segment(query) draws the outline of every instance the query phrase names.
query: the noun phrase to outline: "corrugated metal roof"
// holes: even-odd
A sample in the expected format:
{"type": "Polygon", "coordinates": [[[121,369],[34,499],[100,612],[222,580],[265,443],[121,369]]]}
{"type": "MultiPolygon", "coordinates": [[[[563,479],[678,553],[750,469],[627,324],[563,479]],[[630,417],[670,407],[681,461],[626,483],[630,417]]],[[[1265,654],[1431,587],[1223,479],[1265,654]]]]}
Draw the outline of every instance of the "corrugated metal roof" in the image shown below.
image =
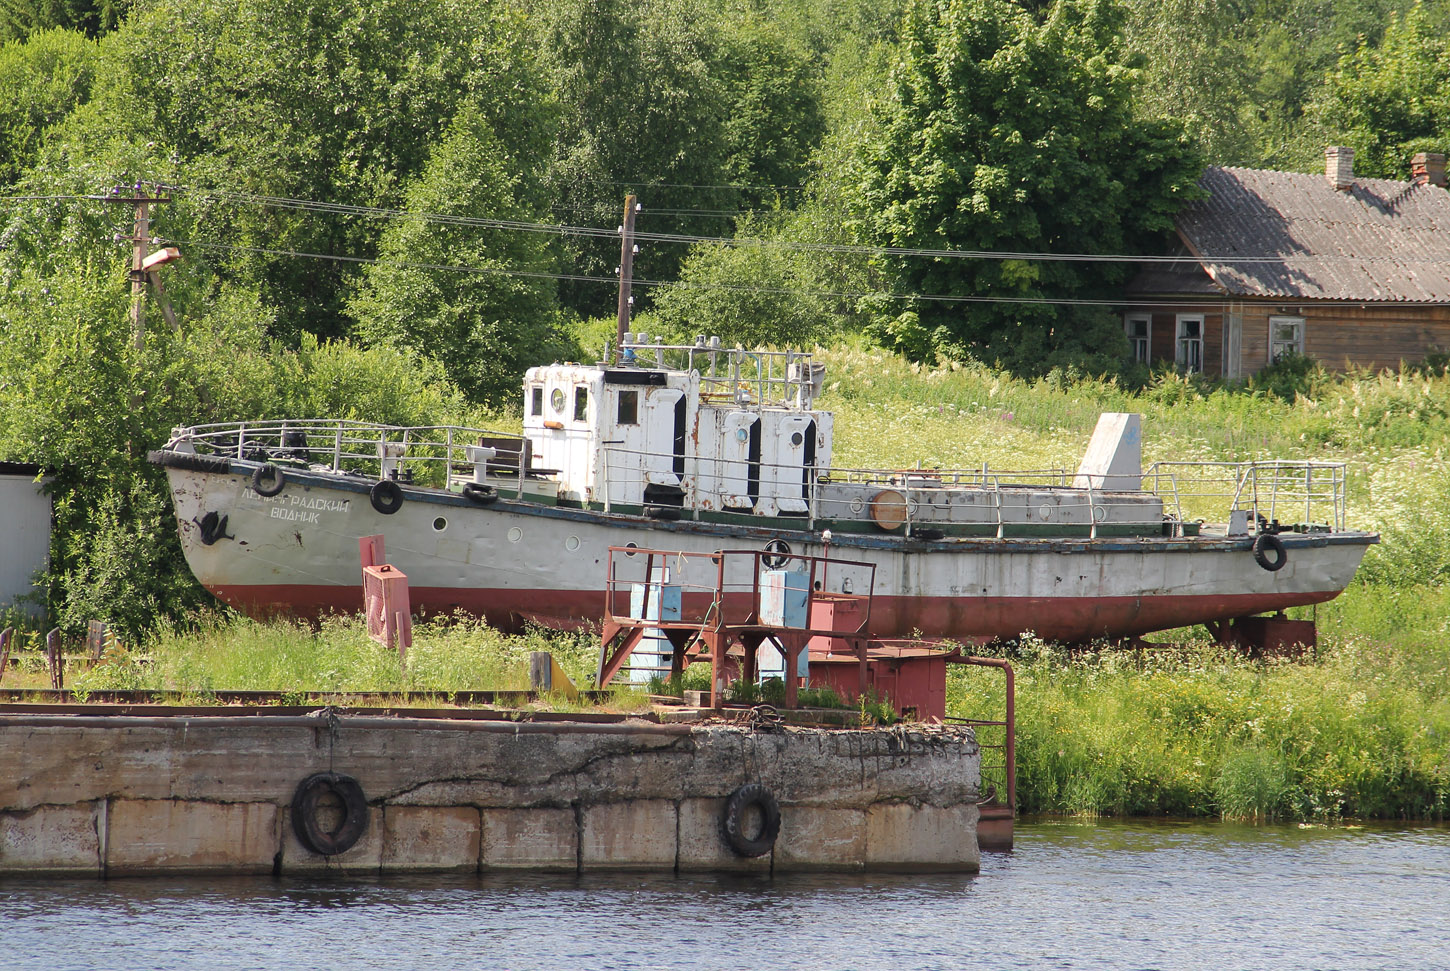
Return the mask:
{"type": "Polygon", "coordinates": [[[1177,226],[1213,280],[1231,295],[1317,299],[1450,303],[1450,192],[1434,186],[1387,180],[1356,178],[1350,191],[1335,190],[1323,174],[1209,167],[1199,181],[1211,197],[1191,205],[1178,216],[1177,226]]]}

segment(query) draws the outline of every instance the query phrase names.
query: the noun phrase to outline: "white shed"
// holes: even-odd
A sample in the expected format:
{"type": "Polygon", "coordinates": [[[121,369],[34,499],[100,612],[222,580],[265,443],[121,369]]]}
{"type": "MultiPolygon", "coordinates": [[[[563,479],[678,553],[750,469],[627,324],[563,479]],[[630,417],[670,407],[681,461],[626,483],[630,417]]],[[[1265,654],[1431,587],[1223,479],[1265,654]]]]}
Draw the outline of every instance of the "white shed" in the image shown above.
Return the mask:
{"type": "MultiPolygon", "coordinates": [[[[37,574],[48,568],[51,536],[52,500],[42,490],[43,483],[37,480],[40,470],[37,466],[0,462],[0,609],[16,606],[16,600],[37,590],[34,580],[37,574]]],[[[43,611],[43,603],[26,602],[20,606],[29,614],[40,615],[43,611]]]]}

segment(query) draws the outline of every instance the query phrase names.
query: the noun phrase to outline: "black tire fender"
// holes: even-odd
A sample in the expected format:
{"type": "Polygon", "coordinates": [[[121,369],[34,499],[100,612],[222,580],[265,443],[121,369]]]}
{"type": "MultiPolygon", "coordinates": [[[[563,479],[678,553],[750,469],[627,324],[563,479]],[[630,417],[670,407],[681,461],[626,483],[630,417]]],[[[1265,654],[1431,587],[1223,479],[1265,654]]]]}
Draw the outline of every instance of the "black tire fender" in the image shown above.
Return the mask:
{"type": "Polygon", "coordinates": [[[404,499],[401,489],[396,482],[388,479],[384,479],[374,483],[369,492],[370,503],[376,511],[385,515],[391,515],[397,512],[402,506],[404,499]]]}
{"type": "Polygon", "coordinates": [[[769,789],[760,783],[749,783],[736,789],[726,800],[721,822],[721,829],[724,840],[737,855],[750,858],[763,856],[772,850],[780,831],[781,815],[779,804],[769,789]],[[744,831],[743,824],[745,813],[751,806],[758,808],[762,822],[759,833],[752,835],[744,831]]]}
{"type": "Polygon", "coordinates": [[[463,484],[461,493],[464,497],[479,505],[490,505],[498,499],[498,492],[493,486],[472,482],[463,484]]]}
{"type": "Polygon", "coordinates": [[[368,822],[368,806],[360,784],[350,776],[329,772],[318,772],[304,779],[295,792],[291,807],[291,815],[294,832],[304,847],[323,856],[338,855],[353,847],[366,831],[368,822]],[[325,830],[319,818],[319,801],[329,793],[335,794],[342,804],[344,812],[341,823],[333,830],[325,830]]]}
{"type": "Polygon", "coordinates": [[[1253,555],[1259,566],[1270,572],[1277,572],[1287,564],[1287,551],[1282,541],[1276,534],[1264,532],[1257,535],[1252,548],[1253,555]],[[1269,551],[1273,553],[1271,558],[1269,551]]]}
{"type": "Polygon", "coordinates": [[[783,540],[771,540],[764,545],[765,554],[761,558],[762,565],[769,569],[779,569],[785,567],[790,560],[792,550],[789,544],[783,540]]]}
{"type": "Polygon", "coordinates": [[[269,462],[261,465],[251,474],[250,487],[258,494],[265,497],[271,497],[279,494],[284,488],[286,481],[285,473],[276,465],[269,462]],[[270,479],[271,485],[264,484],[270,479]]]}

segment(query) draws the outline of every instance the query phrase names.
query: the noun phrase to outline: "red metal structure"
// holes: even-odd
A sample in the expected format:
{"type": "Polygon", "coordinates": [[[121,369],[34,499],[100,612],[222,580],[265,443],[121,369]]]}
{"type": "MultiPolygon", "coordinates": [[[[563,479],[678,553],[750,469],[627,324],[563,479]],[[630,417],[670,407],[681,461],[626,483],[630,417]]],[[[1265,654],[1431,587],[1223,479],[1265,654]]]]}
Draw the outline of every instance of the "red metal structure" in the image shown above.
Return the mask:
{"type": "Polygon", "coordinates": [[[676,677],[692,662],[711,664],[710,708],[722,707],[726,683],[734,677],[754,682],[758,671],[757,651],[768,642],[785,655],[786,708],[796,708],[801,685],[828,686],[849,701],[867,695],[889,700],[898,711],[925,721],[946,721],[946,665],[956,664],[999,669],[1006,676],[1004,719],[949,719],[978,728],[1001,729],[1001,743],[978,739],[984,750],[1000,752],[1000,762],[984,761],[983,776],[989,792],[982,804],[979,836],[984,846],[1011,847],[1016,797],[1015,750],[1015,678],[1007,660],[964,655],[962,646],[929,639],[907,641],[874,639],[869,634],[875,567],[869,563],[764,550],[725,550],[704,554],[628,547],[610,547],[600,659],[596,683],[602,689],[623,670],[633,653],[648,642],[668,645],[669,663],[657,670],[676,677]],[[776,594],[799,594],[793,609],[783,609],[776,594]],[[801,654],[808,658],[808,675],[799,676],[801,654]],[[779,575],[789,572],[796,578],[788,586],[779,575]]]}

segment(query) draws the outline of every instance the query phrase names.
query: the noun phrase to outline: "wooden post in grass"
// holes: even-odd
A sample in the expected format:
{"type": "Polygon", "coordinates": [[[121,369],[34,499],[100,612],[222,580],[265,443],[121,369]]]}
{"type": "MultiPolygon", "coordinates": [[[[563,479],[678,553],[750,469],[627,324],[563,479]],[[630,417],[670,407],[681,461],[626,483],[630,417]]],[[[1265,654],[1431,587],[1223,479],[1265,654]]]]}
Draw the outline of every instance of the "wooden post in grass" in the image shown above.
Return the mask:
{"type": "Polygon", "coordinates": [[[4,676],[8,668],[9,656],[14,635],[14,628],[7,628],[0,632],[0,682],[3,682],[4,676]]]}
{"type": "Polygon", "coordinates": [[[54,628],[46,636],[46,653],[49,665],[52,688],[57,691],[64,690],[64,663],[62,639],[59,628],[54,628]]]}

